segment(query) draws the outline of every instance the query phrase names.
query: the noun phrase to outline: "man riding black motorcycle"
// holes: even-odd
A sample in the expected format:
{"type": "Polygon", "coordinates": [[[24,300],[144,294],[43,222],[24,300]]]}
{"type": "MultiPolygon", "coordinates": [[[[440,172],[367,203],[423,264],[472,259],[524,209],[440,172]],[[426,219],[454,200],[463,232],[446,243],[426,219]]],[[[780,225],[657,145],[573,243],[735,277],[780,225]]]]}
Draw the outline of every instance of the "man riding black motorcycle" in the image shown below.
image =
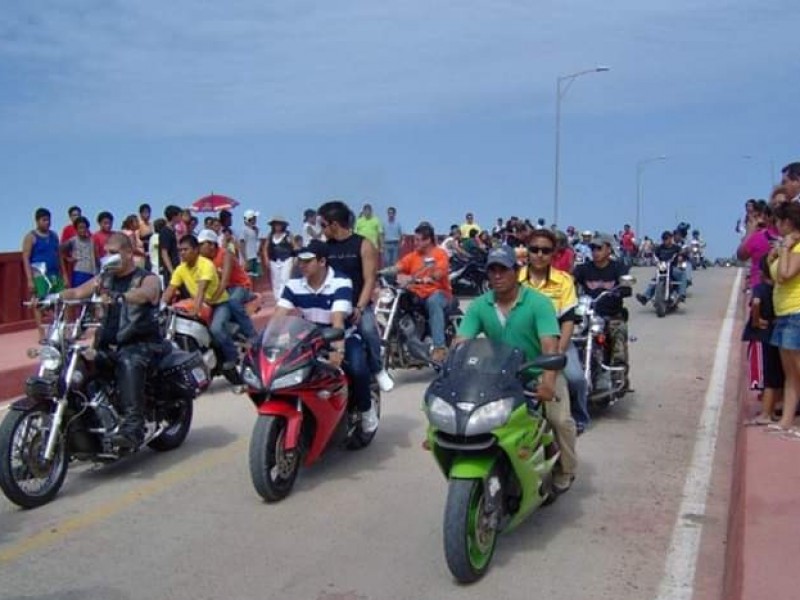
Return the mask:
{"type": "MultiPolygon", "coordinates": [[[[621,276],[628,274],[628,268],[622,263],[611,259],[613,239],[610,235],[599,234],[593,238],[589,246],[592,254],[592,260],[576,266],[574,273],[575,282],[583,293],[595,298],[605,291],[615,288],[620,285],[621,276]]],[[[603,298],[597,309],[598,313],[607,319],[609,337],[611,341],[611,366],[626,366],[626,387],[627,385],[627,370],[629,366],[628,353],[628,337],[627,322],[628,316],[621,297],[611,297],[603,298]]]]}
{"type": "Polygon", "coordinates": [[[119,267],[108,277],[96,277],[78,287],[61,292],[61,297],[68,300],[88,299],[96,292],[109,299],[101,327],[96,334],[95,339],[98,366],[106,365],[113,368],[118,394],[121,421],[117,432],[110,441],[121,448],[134,449],[142,443],[144,435],[143,403],[146,379],[149,372],[169,350],[169,346],[165,344],[158,325],[158,309],[160,293],[160,282],[156,275],[136,266],[134,262],[134,251],[129,237],[120,233],[113,233],[105,246],[106,255],[111,257],[118,255],[120,259],[119,267]]]}
{"type": "MultiPolygon", "coordinates": [[[[679,245],[675,244],[672,232],[668,231],[664,231],[661,236],[662,240],[662,244],[657,247],[654,252],[657,259],[662,262],[669,264],[671,279],[679,285],[678,292],[679,302],[685,301],[686,297],[687,281],[685,272],[677,267],[677,262],[680,260],[683,250],[679,245]]],[[[654,297],[656,285],[655,281],[651,281],[644,294],[637,294],[635,298],[644,306],[654,297]]]]}

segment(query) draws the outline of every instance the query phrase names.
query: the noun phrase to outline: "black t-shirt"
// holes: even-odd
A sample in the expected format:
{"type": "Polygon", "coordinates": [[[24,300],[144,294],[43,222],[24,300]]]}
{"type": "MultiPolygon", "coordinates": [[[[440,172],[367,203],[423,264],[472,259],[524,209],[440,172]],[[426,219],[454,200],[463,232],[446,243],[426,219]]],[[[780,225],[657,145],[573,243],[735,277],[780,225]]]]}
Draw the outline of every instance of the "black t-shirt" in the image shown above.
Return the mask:
{"type": "Polygon", "coordinates": [[[364,286],[363,267],[361,252],[362,245],[364,238],[357,234],[353,234],[341,241],[329,239],[327,242],[328,250],[327,264],[335,270],[351,279],[353,290],[353,297],[352,301],[354,305],[358,302],[364,286]]]}
{"type": "MultiPolygon", "coordinates": [[[[170,227],[163,227],[159,234],[159,249],[162,251],[166,251],[171,260],[173,271],[180,263],[180,258],[178,248],[178,241],[174,230],[170,227]]],[[[164,265],[164,269],[166,272],[166,268],[164,265]]]]}
{"type": "Polygon", "coordinates": [[[656,257],[661,261],[667,262],[671,262],[682,250],[681,246],[674,244],[668,246],[661,244],[656,248],[655,253],[656,257]]]}
{"type": "Polygon", "coordinates": [[[623,263],[612,260],[605,267],[601,268],[597,267],[594,262],[586,262],[575,267],[574,274],[575,281],[585,293],[594,298],[604,291],[614,288],[619,284],[621,276],[627,274],[628,270],[623,263]]]}

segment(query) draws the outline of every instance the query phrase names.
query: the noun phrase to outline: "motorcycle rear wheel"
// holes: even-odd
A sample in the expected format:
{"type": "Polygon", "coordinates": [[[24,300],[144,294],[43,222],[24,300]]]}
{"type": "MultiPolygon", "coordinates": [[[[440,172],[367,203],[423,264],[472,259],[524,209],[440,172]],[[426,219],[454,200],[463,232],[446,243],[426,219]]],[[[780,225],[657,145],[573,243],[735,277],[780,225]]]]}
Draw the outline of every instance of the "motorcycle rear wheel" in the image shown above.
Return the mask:
{"type": "Polygon", "coordinates": [[[498,530],[490,525],[488,515],[484,515],[484,486],[482,480],[470,479],[450,479],[444,519],[444,547],[447,564],[455,579],[461,583],[472,583],[480,579],[487,571],[494,553],[498,530]]]}
{"type": "Polygon", "coordinates": [[[59,436],[56,445],[54,458],[49,462],[42,458],[46,445],[52,416],[49,412],[37,408],[25,411],[10,410],[0,425],[0,487],[8,499],[22,508],[29,509],[38,507],[48,503],[56,496],[64,482],[68,468],[68,454],[64,436],[59,436]],[[40,485],[32,485],[31,481],[42,480],[40,485]]]}
{"type": "Polygon", "coordinates": [[[253,429],[249,450],[249,465],[252,483],[258,494],[268,502],[277,502],[288,496],[292,489],[300,467],[300,453],[296,450],[289,457],[284,448],[284,443],[287,427],[286,420],[279,417],[259,415],[253,429]]]}
{"type": "Polygon", "coordinates": [[[157,437],[149,442],[148,446],[152,449],[158,451],[169,451],[178,448],[185,441],[190,429],[193,416],[193,401],[189,399],[185,399],[177,406],[170,411],[169,422],[165,430],[157,437]]]}

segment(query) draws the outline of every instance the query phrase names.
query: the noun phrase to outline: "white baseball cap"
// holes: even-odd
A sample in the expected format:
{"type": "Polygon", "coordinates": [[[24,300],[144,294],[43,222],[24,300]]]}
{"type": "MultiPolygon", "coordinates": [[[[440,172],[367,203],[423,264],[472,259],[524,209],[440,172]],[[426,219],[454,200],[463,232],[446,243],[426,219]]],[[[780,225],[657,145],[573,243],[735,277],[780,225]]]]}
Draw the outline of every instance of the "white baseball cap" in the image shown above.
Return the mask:
{"type": "Polygon", "coordinates": [[[251,209],[249,209],[244,212],[244,220],[247,221],[259,216],[259,212],[251,209]]]}
{"type": "Polygon", "coordinates": [[[212,230],[208,229],[204,229],[199,232],[197,237],[198,243],[211,242],[217,244],[219,243],[219,238],[217,234],[212,230]]]}

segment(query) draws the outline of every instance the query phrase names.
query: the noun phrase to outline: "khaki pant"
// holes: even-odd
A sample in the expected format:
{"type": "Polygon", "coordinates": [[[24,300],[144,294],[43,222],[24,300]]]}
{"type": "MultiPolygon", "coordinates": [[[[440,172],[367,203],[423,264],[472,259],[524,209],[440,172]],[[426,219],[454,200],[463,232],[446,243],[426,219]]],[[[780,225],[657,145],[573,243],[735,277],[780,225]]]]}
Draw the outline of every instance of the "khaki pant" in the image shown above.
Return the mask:
{"type": "Polygon", "coordinates": [[[576,426],[571,414],[569,393],[566,379],[562,373],[558,373],[556,379],[555,394],[558,401],[543,402],[545,417],[553,429],[561,452],[560,461],[560,471],[566,475],[575,475],[577,470],[576,437],[576,426]]]}

